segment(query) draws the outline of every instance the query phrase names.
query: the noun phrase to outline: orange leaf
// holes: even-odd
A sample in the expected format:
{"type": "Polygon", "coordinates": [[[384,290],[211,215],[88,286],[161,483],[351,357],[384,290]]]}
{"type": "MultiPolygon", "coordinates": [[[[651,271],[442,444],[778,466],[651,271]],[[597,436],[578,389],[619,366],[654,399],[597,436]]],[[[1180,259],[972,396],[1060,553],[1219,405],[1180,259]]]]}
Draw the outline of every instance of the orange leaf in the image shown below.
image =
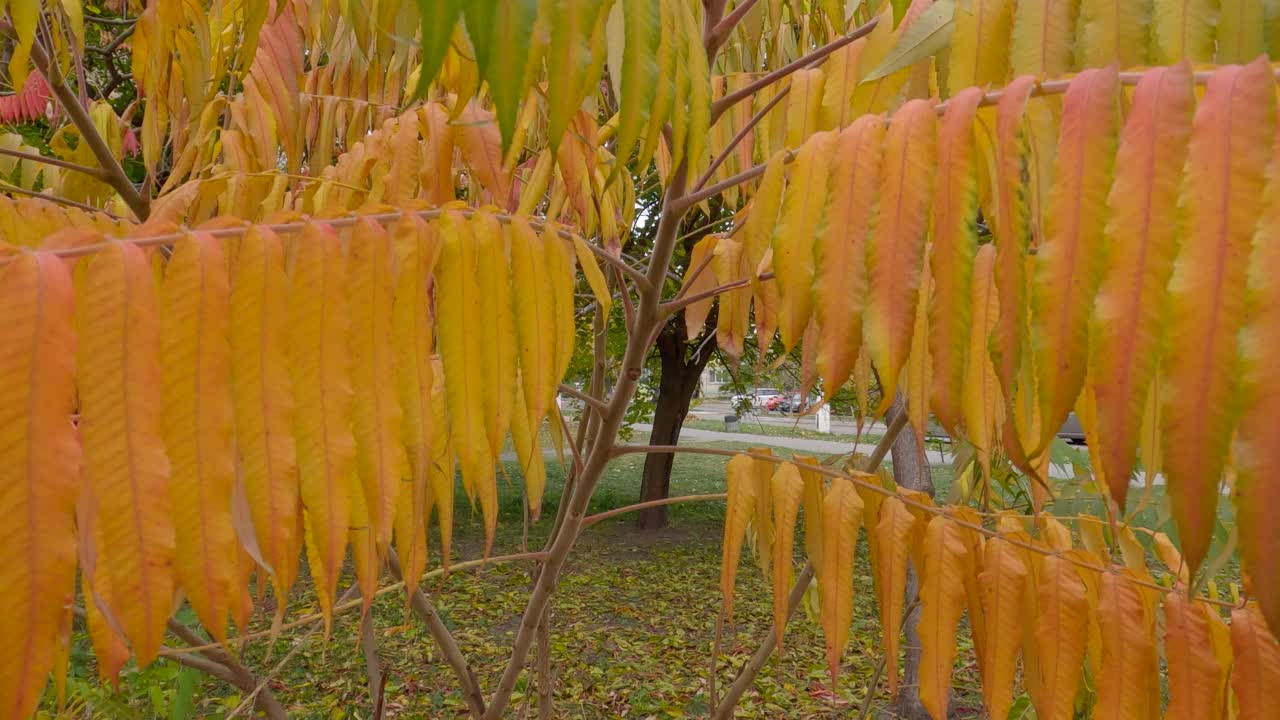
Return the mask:
{"type": "Polygon", "coordinates": [[[1111,496],[1123,512],[1149,388],[1155,373],[1166,292],[1177,244],[1177,204],[1194,100],[1189,66],[1152,69],[1144,74],[1135,91],[1115,163],[1116,174],[1109,198],[1110,219],[1105,228],[1110,256],[1098,295],[1089,344],[1099,434],[1107,439],[1100,449],[1101,471],[1108,480],[1111,496]]]}
{"type": "Polygon", "coordinates": [[[985,624],[984,652],[986,656],[981,665],[984,702],[992,717],[1007,717],[1011,702],[1017,655],[1021,638],[1020,627],[1025,622],[1023,596],[1027,586],[1028,570],[1022,559],[1023,551],[1006,540],[995,537],[984,545],[983,569],[978,578],[983,615],[996,620],[985,624]]]}
{"type": "Polygon", "coordinates": [[[885,132],[884,119],[880,116],[862,116],[839,134],[833,160],[830,199],[824,233],[818,236],[815,248],[816,271],[815,308],[819,329],[816,365],[824,384],[824,394],[829,398],[848,381],[862,344],[862,313],[866,298],[866,241],[875,207],[875,190],[880,176],[881,146],[885,132]]]}
{"type": "Polygon", "coordinates": [[[115,604],[112,609],[142,666],[154,659],[162,642],[172,603],[174,548],[174,533],[169,493],[169,463],[160,434],[160,394],[159,331],[151,267],[142,251],[132,244],[119,243],[102,250],[91,259],[77,303],[80,427],[84,453],[84,477],[98,503],[103,556],[115,604]]]}
{"type": "Polygon", "coordinates": [[[0,630],[11,644],[0,656],[0,715],[25,718],[34,712],[54,661],[54,643],[63,608],[70,605],[75,589],[76,545],[75,511],[81,450],[70,418],[75,406],[75,338],[72,282],[66,266],[55,256],[21,253],[0,272],[0,302],[7,312],[0,334],[0,435],[0,463],[6,470],[0,509],[5,513],[5,537],[0,558],[0,580],[7,589],[0,600],[0,630]]]}
{"type": "Polygon", "coordinates": [[[318,603],[326,619],[326,636],[330,631],[332,606],[345,555],[354,481],[355,442],[350,430],[352,393],[349,363],[349,313],[346,290],[347,262],[339,237],[328,225],[309,222],[294,245],[289,301],[290,333],[288,349],[291,379],[295,394],[294,433],[297,443],[298,477],[301,501],[306,511],[305,522],[309,566],[315,579],[318,603]]]}
{"type": "Polygon", "coordinates": [[[1170,282],[1169,327],[1168,346],[1177,350],[1168,354],[1164,365],[1163,460],[1173,516],[1192,575],[1206,556],[1215,522],[1219,486],[1234,422],[1233,402],[1238,376],[1238,335],[1244,321],[1249,250],[1262,207],[1266,173],[1276,126],[1275,84],[1269,63],[1263,57],[1247,67],[1222,67],[1213,73],[1194,119],[1183,196],[1187,233],[1170,282]]]}
{"type": "Polygon", "coordinates": [[[1044,556],[1038,575],[1037,597],[1038,609],[1035,633],[1038,650],[1038,664],[1041,681],[1038,694],[1033,696],[1037,717],[1046,720],[1067,720],[1071,718],[1084,659],[1088,619],[1088,604],[1085,587],[1070,561],[1057,556],[1044,556]]]}
{"type": "Polygon", "coordinates": [[[1154,608],[1148,606],[1140,588],[1133,582],[1139,578],[1130,571],[1119,570],[1099,574],[1100,582],[1097,615],[1101,633],[1101,670],[1096,674],[1097,694],[1094,717],[1121,720],[1139,720],[1158,716],[1159,711],[1159,674],[1154,633],[1154,608]]]}
{"type": "MultiPolygon", "coordinates": [[[[690,254],[681,292],[691,295],[713,290],[718,284],[716,274],[711,266],[713,255],[721,238],[710,234],[695,244],[690,254]]],[[[712,296],[690,304],[684,308],[685,337],[692,339],[698,337],[701,333],[716,297],[712,296]]]]}
{"type": "MultiPolygon", "coordinates": [[[[352,383],[362,391],[355,395],[352,410],[352,426],[356,442],[356,467],[372,522],[366,533],[372,538],[379,559],[385,558],[391,539],[401,479],[409,474],[401,432],[403,415],[395,384],[388,381],[396,376],[396,364],[392,322],[396,281],[392,268],[391,243],[386,231],[374,220],[365,218],[357,222],[351,235],[350,296],[351,324],[350,342],[352,383]]],[[[408,338],[397,337],[395,342],[403,342],[408,338]]]]}
{"type": "Polygon", "coordinates": [[[399,270],[391,319],[394,336],[396,386],[403,415],[400,431],[406,457],[409,482],[402,487],[397,500],[394,531],[395,541],[408,595],[412,596],[427,561],[426,532],[431,506],[431,492],[428,478],[435,451],[433,441],[443,429],[436,428],[432,410],[432,394],[435,390],[434,368],[432,362],[434,321],[430,303],[431,277],[438,248],[432,228],[414,215],[405,215],[396,226],[394,250],[398,260],[399,270]]]}
{"type": "Polygon", "coordinates": [[[920,701],[934,718],[946,718],[950,693],[952,669],[955,660],[957,630],[965,602],[965,577],[972,568],[972,559],[961,535],[961,528],[945,516],[935,516],[928,524],[924,537],[924,563],[920,593],[921,611],[918,629],[921,647],[920,664],[920,701]]]}
{"type": "Polygon", "coordinates": [[[929,261],[935,290],[928,303],[929,350],[932,358],[932,408],[942,426],[954,436],[959,436],[966,358],[971,344],[970,329],[974,310],[971,299],[975,256],[977,249],[977,183],[973,125],[978,105],[984,95],[982,88],[968,88],[950,99],[938,131],[938,185],[934,205],[932,250],[929,261]]]}
{"type": "Polygon", "coordinates": [[[818,570],[819,590],[821,594],[821,615],[826,648],[826,656],[833,688],[836,684],[841,658],[847,645],[854,604],[853,572],[857,538],[863,504],[849,479],[836,477],[832,482],[823,502],[823,544],[822,565],[818,570]]]}
{"type": "Polygon", "coordinates": [[[782,201],[781,215],[771,237],[775,280],[779,293],[778,327],[784,350],[790,351],[800,339],[808,323],[812,305],[812,288],[814,277],[814,244],[824,221],[830,165],[838,136],[829,130],[810,137],[799,150],[782,201]]]}
{"type": "Polygon", "coordinates": [[[515,200],[512,193],[512,176],[503,165],[502,140],[494,113],[484,109],[472,98],[461,112],[455,125],[457,141],[463,160],[497,205],[508,210],[514,209],[515,200]]]}
{"type": "Polygon", "coordinates": [[[880,595],[879,602],[881,625],[883,632],[884,650],[887,660],[890,694],[896,696],[899,678],[897,669],[902,620],[904,610],[907,566],[916,531],[916,518],[898,497],[887,497],[881,505],[879,522],[876,528],[877,542],[880,549],[877,588],[880,595]]]}
{"type": "Polygon", "coordinates": [[[720,584],[726,617],[731,620],[733,616],[733,601],[737,569],[748,524],[752,517],[756,500],[753,459],[744,455],[736,455],[726,465],[727,493],[725,531],[722,549],[720,584]]]}
{"type": "Polygon", "coordinates": [[[1215,719],[1223,717],[1227,671],[1214,651],[1211,624],[1222,622],[1204,602],[1187,600],[1182,589],[1165,594],[1164,608],[1165,626],[1164,651],[1168,669],[1169,704],[1166,710],[1165,720],[1215,719]]]}
{"type": "MultiPolygon", "coordinates": [[[[1027,313],[1027,261],[1031,232],[1029,217],[1029,189],[1022,179],[1025,165],[1030,162],[1026,127],[1023,118],[1029,94],[1036,81],[1030,75],[1016,78],[1003,92],[998,105],[996,151],[998,169],[996,173],[996,214],[993,229],[996,247],[995,280],[998,293],[999,316],[997,329],[992,339],[992,354],[1005,403],[1012,409],[1017,398],[1019,374],[1028,340],[1027,313]]],[[[1023,453],[1020,436],[1011,430],[1015,417],[1010,412],[1005,420],[1004,441],[1006,451],[1018,467],[1024,470],[1030,465],[1023,453]]]]}
{"type": "Polygon", "coordinates": [[[922,264],[935,165],[935,137],[936,115],[932,104],[923,100],[912,100],[894,114],[885,138],[885,151],[879,190],[879,214],[868,243],[869,289],[865,321],[866,342],[879,373],[884,394],[876,414],[883,414],[894,399],[898,376],[909,352],[918,294],[918,279],[922,264]]]}
{"type": "MultiPolygon", "coordinates": [[[[1233,500],[1245,570],[1252,580],[1252,592],[1272,632],[1280,635],[1280,524],[1274,521],[1272,510],[1280,500],[1280,475],[1276,471],[1280,458],[1280,443],[1276,443],[1272,420],[1280,414],[1280,366],[1274,361],[1280,345],[1280,276],[1274,270],[1280,266],[1280,174],[1273,154],[1273,174],[1267,189],[1264,214],[1255,243],[1255,258],[1250,279],[1253,314],[1242,339],[1242,388],[1239,396],[1246,400],[1233,452],[1236,475],[1233,500]]],[[[1280,142],[1273,150],[1280,153],[1280,142]]]]}
{"type": "Polygon", "coordinates": [[[988,244],[979,248],[976,256],[970,303],[972,307],[967,356],[961,396],[965,435],[975,448],[985,483],[990,481],[990,459],[996,449],[998,429],[1002,423],[1004,406],[998,381],[988,349],[999,316],[998,293],[993,272],[997,254],[994,246],[988,244]]]}
{"type": "Polygon", "coordinates": [[[773,592],[774,616],[777,644],[781,649],[788,613],[788,594],[792,583],[793,547],[796,521],[805,485],[796,466],[791,463],[783,463],[778,465],[771,479],[771,488],[775,527],[773,592]]]}
{"type": "Polygon", "coordinates": [[[1232,686],[1239,704],[1239,717],[1243,720],[1261,720],[1274,715],[1280,704],[1280,645],[1268,629],[1258,605],[1251,603],[1247,607],[1233,609],[1230,630],[1231,642],[1235,658],[1231,681],[1232,686]]]}
{"type": "Polygon", "coordinates": [[[1072,79],[1064,100],[1061,129],[1047,219],[1047,237],[1038,249],[1032,297],[1031,342],[1035,352],[1040,413],[1039,448],[1046,448],[1070,413],[1084,381],[1087,358],[1088,322],[1096,289],[1101,278],[1106,199],[1113,165],[1117,116],[1118,75],[1114,66],[1103,70],[1087,69],[1072,79]]]}
{"type": "Polygon", "coordinates": [[[230,387],[230,352],[228,341],[230,290],[226,261],[219,240],[206,234],[189,234],[175,242],[161,289],[162,432],[171,464],[170,490],[173,504],[177,578],[202,624],[219,641],[225,640],[227,620],[237,579],[238,549],[231,519],[231,500],[234,471],[232,445],[232,407],[230,387]]]}

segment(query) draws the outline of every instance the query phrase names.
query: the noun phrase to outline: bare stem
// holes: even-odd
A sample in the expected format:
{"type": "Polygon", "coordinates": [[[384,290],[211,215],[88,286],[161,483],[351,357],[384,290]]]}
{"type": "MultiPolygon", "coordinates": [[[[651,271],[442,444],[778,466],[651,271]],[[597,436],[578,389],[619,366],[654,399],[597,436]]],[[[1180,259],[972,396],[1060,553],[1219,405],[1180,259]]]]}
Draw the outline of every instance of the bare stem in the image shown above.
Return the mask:
{"type": "Polygon", "coordinates": [[[663,322],[659,312],[660,288],[673,251],[680,221],[684,211],[675,200],[685,193],[688,180],[688,167],[682,163],[676,170],[666,192],[647,272],[647,283],[637,283],[638,295],[636,321],[629,334],[620,374],[606,411],[600,416],[589,452],[577,481],[562,524],[531,592],[506,667],[490,701],[484,718],[498,720],[504,713],[547,606],[568,556],[582,529],[586,509],[595,486],[613,455],[616,435],[639,381],[654,331],[663,322]]]}
{"type": "Polygon", "coordinates": [[[560,384],[558,388],[560,392],[575,398],[590,406],[597,411],[603,411],[607,408],[607,404],[597,398],[591,396],[568,385],[560,384]]]}
{"type": "Polygon", "coordinates": [[[31,55],[37,69],[43,74],[59,103],[79,132],[81,140],[87,144],[105,174],[104,180],[116,191],[140,222],[149,216],[150,200],[140,193],[130,180],[112,151],[98,130],[87,110],[80,102],[75,92],[67,85],[58,68],[40,42],[32,45],[31,55]]]}
{"type": "MultiPolygon", "coordinates": [[[[450,566],[449,572],[456,572],[477,569],[487,565],[496,563],[529,560],[536,561],[544,557],[544,552],[528,552],[455,563],[450,566]]],[[[324,616],[320,613],[314,613],[272,629],[247,634],[229,639],[241,643],[278,634],[283,631],[297,628],[320,622],[324,616]]],[[[165,657],[186,652],[201,652],[222,647],[221,643],[207,643],[179,650],[162,648],[158,655],[165,657]]],[[[352,599],[348,600],[345,596],[336,603],[332,610],[335,615],[362,605],[363,601],[352,594],[352,599]]],[[[402,590],[406,583],[400,581],[378,589],[374,596],[381,596],[385,594],[402,590]]],[[[438,577],[444,574],[443,568],[437,568],[424,574],[422,580],[438,577]]]]}
{"type": "Polygon", "coordinates": [[[176,661],[202,671],[236,686],[244,693],[258,691],[254,706],[272,720],[287,720],[287,714],[271,692],[264,688],[258,689],[257,678],[243,665],[217,644],[211,646],[203,645],[203,639],[191,628],[171,617],[168,622],[168,630],[191,647],[184,652],[179,652],[170,656],[176,661]],[[199,656],[189,654],[198,651],[199,656]]]}
{"type": "Polygon", "coordinates": [[[809,65],[819,62],[834,52],[871,32],[879,22],[880,18],[876,17],[847,34],[832,41],[822,47],[787,64],[769,73],[714,102],[711,108],[711,118],[712,124],[727,109],[742,100],[750,97],[761,90],[809,65]]]}
{"type": "MultiPolygon", "coordinates": [[[[441,650],[462,687],[464,697],[471,715],[478,719],[485,715],[485,705],[483,695],[477,678],[454,638],[432,604],[419,587],[410,598],[410,604],[415,613],[423,620],[434,640],[441,650]]],[[[402,571],[395,550],[391,549],[388,557],[391,573],[398,580],[403,580],[402,571]]]]}
{"type": "Polygon", "coordinates": [[[52,157],[5,148],[0,148],[0,155],[8,156],[31,162],[43,164],[66,169],[76,172],[82,173],[103,181],[107,181],[107,174],[100,168],[90,167],[52,157]]]}
{"type": "Polygon", "coordinates": [[[378,650],[377,638],[375,634],[371,612],[365,612],[361,618],[360,631],[360,641],[365,664],[371,708],[377,708],[381,702],[381,691],[384,672],[378,650]]]}
{"type": "Polygon", "coordinates": [[[765,116],[782,100],[789,94],[790,84],[777,92],[765,105],[761,107],[735,135],[714,159],[707,169],[695,184],[693,188],[695,192],[702,189],[713,176],[715,171],[745,139],[765,116]]]}
{"type": "MultiPolygon", "coordinates": [[[[747,689],[752,685],[757,674],[767,661],[776,647],[776,625],[768,630],[759,648],[726,692],[725,696],[716,707],[712,717],[716,719],[731,718],[734,709],[747,689]]],[[[906,425],[905,413],[899,413],[892,421],[864,466],[864,470],[873,471],[882,463],[897,436],[906,425]]],[[[787,621],[795,614],[814,575],[814,566],[808,559],[797,577],[788,598],[787,621]]]]}
{"type": "Polygon", "coordinates": [[[727,498],[726,493],[712,493],[665,498],[643,502],[613,509],[585,517],[582,525],[586,527],[616,516],[632,512],[636,512],[650,508],[680,503],[706,501],[721,501],[727,498]]]}
{"type": "Polygon", "coordinates": [[[707,34],[706,43],[710,53],[716,52],[727,40],[736,26],[756,4],[757,0],[742,0],[731,13],[714,25],[707,34]]]}

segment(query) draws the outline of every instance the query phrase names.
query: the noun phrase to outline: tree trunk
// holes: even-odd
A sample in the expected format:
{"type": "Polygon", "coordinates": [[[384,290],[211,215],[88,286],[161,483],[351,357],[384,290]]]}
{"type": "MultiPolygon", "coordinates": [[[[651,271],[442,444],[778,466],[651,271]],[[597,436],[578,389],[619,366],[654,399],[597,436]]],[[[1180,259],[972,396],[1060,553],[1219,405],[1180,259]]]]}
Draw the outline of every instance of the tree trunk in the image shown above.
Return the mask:
{"type": "MultiPolygon", "coordinates": [[[[905,598],[906,606],[912,608],[904,619],[903,632],[905,637],[903,682],[896,703],[895,712],[897,716],[909,720],[929,720],[930,716],[920,701],[919,690],[921,647],[918,626],[920,615],[920,605],[916,601],[919,588],[919,579],[914,567],[909,562],[905,598]]],[[[900,432],[891,448],[894,480],[900,486],[934,495],[934,489],[929,470],[920,453],[912,426],[908,423],[900,432]]],[[[903,397],[900,393],[888,411],[887,419],[891,419],[897,413],[907,411],[903,397]]],[[[897,632],[896,628],[885,628],[883,632],[897,632]]]]}
{"type": "MultiPolygon", "coordinates": [[[[710,358],[712,343],[697,345],[691,357],[686,358],[686,341],[682,313],[668,323],[657,339],[661,368],[652,430],[649,441],[650,445],[676,445],[702,372],[710,358]]],[[[670,479],[674,457],[672,453],[647,454],[643,471],[640,498],[641,502],[668,498],[670,489],[670,479]]],[[[636,526],[641,529],[658,529],[666,526],[668,521],[667,506],[658,506],[639,511],[636,526]]]]}

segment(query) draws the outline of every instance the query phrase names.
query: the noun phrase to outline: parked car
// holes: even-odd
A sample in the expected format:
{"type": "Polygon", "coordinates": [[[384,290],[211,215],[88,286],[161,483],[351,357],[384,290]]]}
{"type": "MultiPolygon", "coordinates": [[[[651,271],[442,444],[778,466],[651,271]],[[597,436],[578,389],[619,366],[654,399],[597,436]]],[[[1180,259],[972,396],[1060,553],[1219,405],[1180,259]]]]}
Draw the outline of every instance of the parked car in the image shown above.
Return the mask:
{"type": "Polygon", "coordinates": [[[765,409],[770,412],[777,411],[784,411],[783,406],[786,402],[786,396],[782,395],[777,395],[779,396],[772,397],[767,400],[765,404],[765,409]]]}
{"type": "Polygon", "coordinates": [[[778,410],[785,413],[800,413],[816,406],[820,399],[816,394],[810,394],[807,400],[802,399],[801,393],[794,392],[786,395],[779,404],[778,410]]]}
{"type": "Polygon", "coordinates": [[[735,395],[730,398],[730,402],[734,408],[741,408],[748,405],[751,409],[767,409],[767,405],[770,400],[782,396],[781,390],[774,388],[757,388],[752,391],[745,393],[735,395]]]}
{"type": "Polygon", "coordinates": [[[1085,434],[1081,424],[1075,413],[1071,412],[1066,420],[1057,433],[1057,437],[1064,439],[1070,444],[1079,445],[1085,444],[1085,434]]]}

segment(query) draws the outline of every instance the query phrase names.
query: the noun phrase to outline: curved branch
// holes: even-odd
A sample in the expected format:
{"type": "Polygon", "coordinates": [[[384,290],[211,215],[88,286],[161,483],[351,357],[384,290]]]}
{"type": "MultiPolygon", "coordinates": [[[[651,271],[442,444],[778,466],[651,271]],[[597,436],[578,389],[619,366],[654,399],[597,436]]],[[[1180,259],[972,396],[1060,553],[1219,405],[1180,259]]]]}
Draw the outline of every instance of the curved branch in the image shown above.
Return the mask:
{"type": "Polygon", "coordinates": [[[763,89],[803,68],[820,61],[837,50],[870,33],[877,25],[880,20],[877,16],[861,26],[816,50],[793,61],[767,74],[738,90],[712,103],[711,112],[711,122],[714,123],[723,112],[741,100],[748,98],[763,89]]]}
{"type": "MultiPolygon", "coordinates": [[[[544,552],[527,552],[450,564],[450,572],[477,569],[489,564],[494,563],[528,560],[538,561],[546,557],[544,552]]],[[[320,622],[324,616],[320,613],[314,613],[278,627],[251,633],[227,639],[245,642],[279,634],[280,632],[320,622]]],[[[161,648],[159,656],[167,657],[184,652],[200,652],[223,647],[218,643],[208,643],[181,649],[161,648]]],[[[362,605],[363,600],[358,598],[337,602],[332,610],[335,615],[362,605]]],[[[375,597],[402,590],[406,583],[400,581],[381,588],[375,592],[375,597]]],[[[438,577],[445,573],[441,567],[423,574],[422,579],[438,577]]]]}
{"type": "Polygon", "coordinates": [[[108,178],[106,173],[100,168],[95,168],[51,157],[0,147],[0,154],[28,161],[57,167],[85,174],[105,182],[108,178]]]}
{"type": "Polygon", "coordinates": [[[607,404],[597,398],[593,397],[566,384],[560,384],[558,387],[559,392],[563,393],[581,401],[586,404],[599,411],[603,411],[607,410],[607,404]]]}
{"type": "Polygon", "coordinates": [[[727,493],[710,493],[666,498],[638,503],[606,511],[585,517],[582,525],[586,527],[616,516],[655,507],[688,502],[726,500],[727,493]]]}
{"type": "Polygon", "coordinates": [[[81,140],[87,144],[106,175],[105,181],[117,192],[139,221],[145,221],[149,215],[150,200],[139,192],[130,180],[112,151],[98,130],[87,110],[80,102],[75,92],[70,88],[40,42],[32,44],[31,56],[36,67],[44,76],[62,108],[79,132],[81,140]]]}
{"type": "MultiPolygon", "coordinates": [[[[440,648],[462,687],[464,698],[472,715],[476,718],[481,718],[485,711],[485,703],[476,675],[468,663],[452,634],[439,615],[433,605],[419,587],[410,598],[410,604],[415,613],[424,621],[433,639],[440,648]]],[[[391,572],[398,581],[403,579],[401,567],[394,549],[389,549],[388,559],[391,572]]]]}

